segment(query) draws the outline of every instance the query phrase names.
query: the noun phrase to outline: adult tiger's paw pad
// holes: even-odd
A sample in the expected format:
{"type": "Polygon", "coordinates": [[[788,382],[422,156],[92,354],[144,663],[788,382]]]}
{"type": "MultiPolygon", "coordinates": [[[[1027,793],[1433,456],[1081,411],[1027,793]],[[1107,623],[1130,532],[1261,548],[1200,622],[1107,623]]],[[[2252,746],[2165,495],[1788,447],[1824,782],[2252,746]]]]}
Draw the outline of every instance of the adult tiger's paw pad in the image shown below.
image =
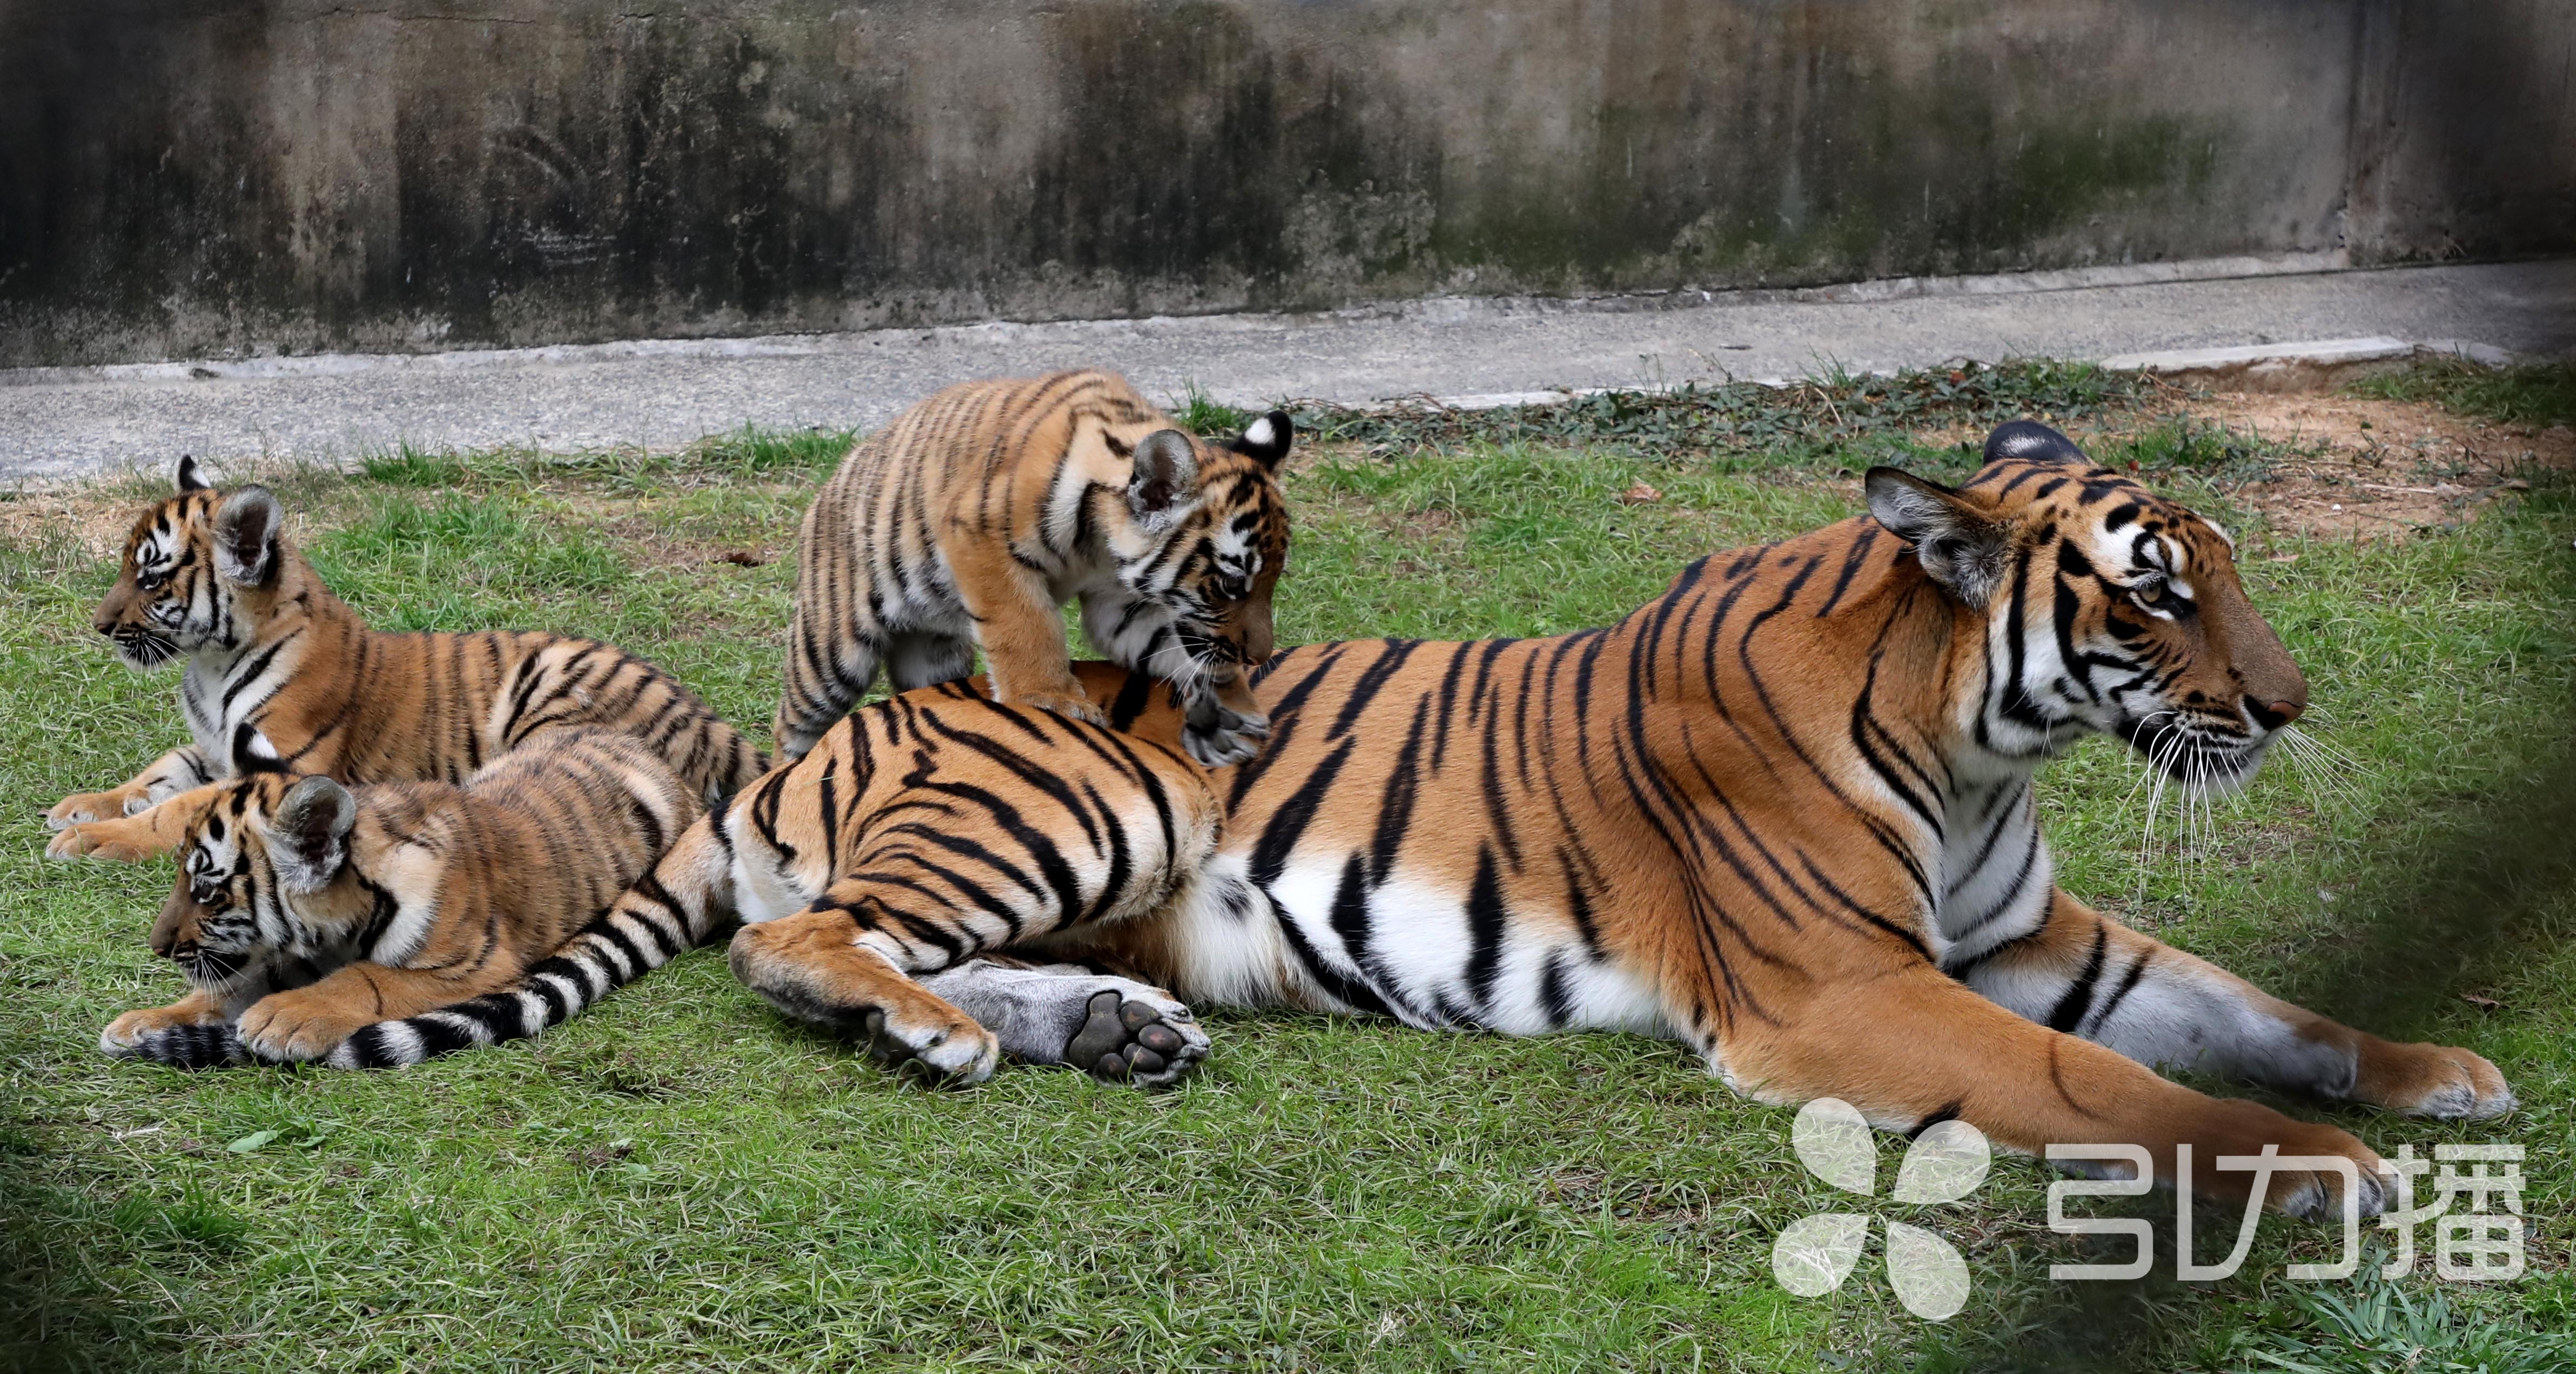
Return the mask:
{"type": "Polygon", "coordinates": [[[1105,989],[1089,998],[1086,1020],[1066,1046],[1063,1062],[1083,1069],[1102,1081],[1154,1088],[1176,1083],[1204,1059],[1211,1044],[1188,1008],[1152,990],[1140,989],[1136,996],[1105,989]]]}

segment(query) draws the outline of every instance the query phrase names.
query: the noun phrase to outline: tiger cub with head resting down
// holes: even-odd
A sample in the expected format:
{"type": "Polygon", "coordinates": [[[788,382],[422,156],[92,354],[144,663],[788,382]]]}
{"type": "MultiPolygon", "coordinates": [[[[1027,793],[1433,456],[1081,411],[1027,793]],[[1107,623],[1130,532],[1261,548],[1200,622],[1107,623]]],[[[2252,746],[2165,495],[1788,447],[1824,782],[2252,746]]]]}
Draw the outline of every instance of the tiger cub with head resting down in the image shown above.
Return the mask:
{"type": "Polygon", "coordinates": [[[180,697],[193,739],[115,789],[66,797],[46,814],[55,835],[49,854],[135,858],[167,850],[176,833],[142,814],[182,792],[257,773],[321,775],[349,784],[420,780],[458,782],[542,729],[588,725],[620,731],[642,740],[704,800],[714,801],[766,770],[764,754],[683,687],[649,663],[602,643],[535,633],[385,633],[373,631],[281,536],[284,514],[273,493],[255,484],[224,493],[206,483],[192,459],[179,460],[175,494],[141,515],[129,536],[120,576],[95,613],[94,626],[139,671],[187,655],[180,697]]]}
{"type": "Polygon", "coordinates": [[[153,951],[178,963],[193,987],[178,1003],[120,1015],[100,1038],[106,1052],[192,1067],[231,1062],[320,1060],[342,1068],[405,1064],[470,1044],[536,1034],[622,981],[603,917],[610,906],[701,813],[699,798],[644,741],[600,728],[545,731],[458,784],[418,781],[349,788],[327,777],[260,772],[192,792],[157,809],[181,828],[182,870],[150,937],[153,951]],[[525,982],[542,1014],[477,999],[525,982]]]}
{"type": "Polygon", "coordinates": [[[1276,473],[1294,438],[1290,417],[1274,410],[1225,446],[1196,441],[1115,374],[1080,371],[951,387],[920,403],[850,452],[804,517],[786,689],[775,721],[775,744],[786,759],[802,758],[868,689],[882,663],[896,692],[967,677],[981,647],[997,699],[1100,721],[1070,669],[1059,605],[1078,598],[1087,638],[1107,658],[1176,685],[1186,702],[1185,748],[1202,764],[1219,767],[1256,757],[1270,727],[1250,693],[1247,672],[1273,652],[1271,594],[1285,562],[1289,530],[1276,473]]]}

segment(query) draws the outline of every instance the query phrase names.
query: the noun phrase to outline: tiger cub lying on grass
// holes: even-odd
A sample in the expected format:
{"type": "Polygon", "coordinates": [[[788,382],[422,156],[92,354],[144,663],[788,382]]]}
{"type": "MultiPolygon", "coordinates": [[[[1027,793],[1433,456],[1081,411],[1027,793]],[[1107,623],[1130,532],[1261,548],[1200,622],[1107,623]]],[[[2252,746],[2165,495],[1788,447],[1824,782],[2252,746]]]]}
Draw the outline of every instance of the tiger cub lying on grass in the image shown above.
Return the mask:
{"type": "Polygon", "coordinates": [[[981,647],[997,699],[1100,721],[1069,669],[1060,604],[1079,599],[1086,636],[1105,657],[1178,686],[1186,703],[1185,748],[1208,767],[1254,758],[1270,731],[1245,675],[1273,652],[1271,594],[1285,562],[1289,531],[1276,473],[1293,440],[1290,417],[1274,410],[1225,446],[1196,441],[1119,377],[1101,372],[1067,372],[1034,379],[974,382],[939,391],[854,448],[819,494],[803,521],[786,686],[776,718],[775,743],[785,759],[802,758],[871,685],[882,662],[896,692],[967,677],[981,647]]]}
{"type": "Polygon", "coordinates": [[[535,633],[386,633],[373,631],[280,536],[284,513],[272,492],[255,485],[221,493],[184,457],[176,470],[177,493],[141,515],[130,534],[119,579],[97,609],[93,624],[130,666],[147,671],[181,654],[190,657],[179,695],[193,740],[114,789],[66,797],[46,814],[56,834],[48,854],[140,858],[164,849],[172,827],[140,823],[140,813],[192,789],[258,773],[322,775],[350,785],[413,780],[459,781],[542,729],[598,725],[640,738],[703,799],[713,801],[766,770],[763,753],[657,667],[602,643],[535,633]]]}
{"type": "Polygon", "coordinates": [[[1159,740],[984,697],[980,679],[944,684],[877,703],[841,720],[805,757],[778,767],[686,828],[659,861],[567,955],[590,948],[592,973],[577,988],[542,965],[518,986],[483,999],[496,1038],[534,1031],[710,937],[735,918],[752,923],[733,939],[732,969],[785,1014],[859,1039],[882,1060],[936,1078],[981,1082],[1006,1050],[1020,1062],[1077,1067],[1103,1080],[1157,1088],[1178,1081],[1203,1059],[1211,1043],[1188,1009],[1166,991],[1129,978],[1002,953],[1059,934],[1150,920],[1187,899],[1224,835],[1223,807],[1208,775],[1181,748],[1187,710],[1173,689],[1139,673],[1101,711],[1129,723],[1151,694],[1162,704],[1159,740]],[[951,978],[940,970],[976,955],[951,978]]]}
{"type": "Polygon", "coordinates": [[[619,984],[639,959],[603,913],[701,813],[697,796],[650,747],[628,735],[591,728],[545,732],[483,768],[463,785],[409,781],[348,788],[326,777],[263,772],[188,793],[150,813],[183,850],[181,873],[150,937],[153,951],[178,963],[194,989],[176,1004],[120,1015],[101,1037],[106,1052],[192,1067],[247,1061],[321,1061],[344,1068],[407,1064],[471,1044],[535,1033],[619,984]],[[526,999],[475,1000],[525,981],[526,999]]]}

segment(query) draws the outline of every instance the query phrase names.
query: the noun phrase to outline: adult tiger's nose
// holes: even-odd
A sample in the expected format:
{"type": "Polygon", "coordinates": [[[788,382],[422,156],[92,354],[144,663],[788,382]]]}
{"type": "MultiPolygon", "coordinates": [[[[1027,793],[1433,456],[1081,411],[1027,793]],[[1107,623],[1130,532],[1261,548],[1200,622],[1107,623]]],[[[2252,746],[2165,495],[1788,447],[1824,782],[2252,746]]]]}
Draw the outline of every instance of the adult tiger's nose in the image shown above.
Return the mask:
{"type": "Polygon", "coordinates": [[[103,636],[113,636],[117,628],[116,618],[104,608],[93,616],[93,629],[103,636]]]}

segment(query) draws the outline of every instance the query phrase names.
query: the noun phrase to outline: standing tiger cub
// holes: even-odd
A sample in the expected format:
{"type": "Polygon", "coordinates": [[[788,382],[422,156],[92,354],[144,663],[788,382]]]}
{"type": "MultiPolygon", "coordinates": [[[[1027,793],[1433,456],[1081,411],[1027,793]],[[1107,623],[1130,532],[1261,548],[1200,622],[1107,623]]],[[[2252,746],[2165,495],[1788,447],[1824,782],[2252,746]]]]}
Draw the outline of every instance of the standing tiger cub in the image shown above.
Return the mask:
{"type": "Polygon", "coordinates": [[[1274,410],[1226,446],[1196,441],[1117,375],[1083,370],[1033,379],[967,383],[936,393],[851,450],[803,520],[793,632],[774,739],[785,759],[801,758],[860,699],[883,664],[896,692],[967,677],[981,647],[997,699],[1100,722],[1071,672],[1059,606],[1078,598],[1088,639],[1107,658],[1175,685],[1186,704],[1186,749],[1202,764],[1219,767],[1256,757],[1270,727],[1248,689],[1247,670],[1273,652],[1271,593],[1285,561],[1289,530],[1276,473],[1294,438],[1289,416],[1274,410]]]}
{"type": "Polygon", "coordinates": [[[418,780],[460,781],[539,730],[588,724],[641,738],[706,801],[726,795],[767,769],[762,753],[690,692],[650,664],[602,643],[535,633],[385,633],[373,631],[282,538],[283,511],[272,493],[255,484],[226,493],[208,486],[191,459],[180,459],[176,494],[140,516],[129,537],[119,579],[97,609],[93,626],[139,671],[188,655],[180,696],[192,739],[114,790],[68,796],[47,812],[56,858],[89,852],[132,858],[165,851],[176,834],[140,814],[186,791],[257,772],[322,775],[349,784],[418,780]]]}
{"type": "Polygon", "coordinates": [[[101,1037],[108,1053],[196,1067],[237,1060],[314,1061],[355,1068],[408,1063],[469,1044],[528,1035],[568,1016],[623,978],[602,977],[576,941],[702,812],[696,795],[647,744],[629,735],[594,728],[545,731],[460,785],[418,781],[347,788],[327,777],[258,772],[156,807],[180,832],[181,873],[150,938],[154,951],[179,963],[193,990],[174,1005],[125,1013],[101,1037]],[[480,1001],[525,979],[551,1014],[506,1016],[480,1001]]]}

